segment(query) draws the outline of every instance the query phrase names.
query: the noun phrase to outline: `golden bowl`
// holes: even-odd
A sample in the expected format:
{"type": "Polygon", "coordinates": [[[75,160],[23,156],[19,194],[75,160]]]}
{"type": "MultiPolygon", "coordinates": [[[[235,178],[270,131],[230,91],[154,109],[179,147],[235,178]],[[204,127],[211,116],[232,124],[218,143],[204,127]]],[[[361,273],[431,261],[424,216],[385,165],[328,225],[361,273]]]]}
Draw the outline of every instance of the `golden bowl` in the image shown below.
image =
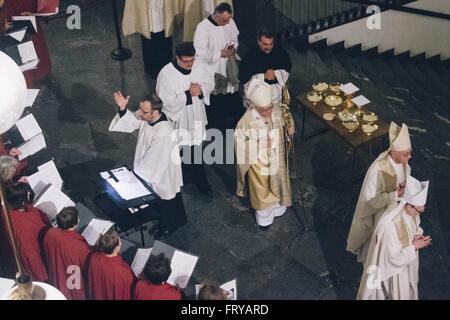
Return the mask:
{"type": "Polygon", "coordinates": [[[329,88],[334,94],[339,95],[342,93],[341,89],[339,88],[343,85],[342,84],[337,82],[335,83],[331,83],[329,86],[329,88]]]}
{"type": "Polygon", "coordinates": [[[373,134],[374,132],[378,130],[378,125],[376,124],[370,124],[366,123],[361,126],[361,130],[367,135],[369,136],[373,134]]]}
{"type": "Polygon", "coordinates": [[[318,92],[316,91],[312,91],[307,94],[307,100],[315,104],[323,100],[323,96],[318,92]]]}
{"type": "Polygon", "coordinates": [[[324,115],[323,113],[323,118],[327,121],[333,121],[336,117],[336,115],[332,113],[325,113],[324,115]]]}
{"type": "Polygon", "coordinates": [[[343,126],[351,133],[355,131],[359,128],[359,122],[357,121],[345,121],[347,122],[343,122],[343,126]]]}
{"type": "Polygon", "coordinates": [[[317,83],[313,84],[312,88],[316,91],[320,92],[321,93],[325,91],[329,88],[328,84],[324,82],[319,82],[321,83],[317,83]]]}
{"type": "Polygon", "coordinates": [[[372,112],[368,113],[367,113],[362,116],[362,120],[365,124],[369,124],[372,125],[376,124],[379,118],[377,117],[379,116],[372,112]]]}
{"type": "Polygon", "coordinates": [[[325,104],[334,110],[335,109],[343,103],[343,99],[341,97],[334,95],[328,95],[325,99],[325,104]]]}

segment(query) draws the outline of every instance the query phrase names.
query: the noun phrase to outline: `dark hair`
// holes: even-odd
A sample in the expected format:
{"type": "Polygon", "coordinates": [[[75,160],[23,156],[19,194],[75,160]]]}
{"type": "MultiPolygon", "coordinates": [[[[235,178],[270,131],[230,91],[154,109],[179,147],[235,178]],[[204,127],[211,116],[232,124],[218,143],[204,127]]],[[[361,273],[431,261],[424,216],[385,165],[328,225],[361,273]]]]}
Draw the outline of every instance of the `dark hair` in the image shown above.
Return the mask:
{"type": "Polygon", "coordinates": [[[224,290],[218,285],[214,283],[204,283],[201,288],[197,297],[197,300],[228,300],[228,296],[225,290],[224,290]]]}
{"type": "Polygon", "coordinates": [[[25,183],[18,182],[10,184],[6,187],[5,193],[6,200],[12,210],[25,209],[27,205],[32,203],[35,195],[29,184],[25,183]]]}
{"type": "Polygon", "coordinates": [[[140,100],[141,104],[143,102],[150,102],[151,106],[152,106],[152,110],[157,111],[160,113],[162,112],[163,104],[162,100],[155,94],[150,94],[148,95],[147,95],[140,100]]]}
{"type": "Polygon", "coordinates": [[[112,254],[114,251],[119,245],[120,241],[120,237],[118,233],[114,231],[110,230],[100,237],[97,243],[96,247],[97,251],[107,254],[112,254]]]}
{"type": "Polygon", "coordinates": [[[189,57],[194,57],[196,53],[195,46],[194,48],[193,42],[183,42],[179,44],[178,44],[175,49],[177,58],[180,58],[184,56],[189,57]]]}
{"type": "Polygon", "coordinates": [[[156,256],[151,256],[147,262],[144,272],[146,277],[152,284],[159,285],[167,281],[169,277],[172,272],[169,259],[165,257],[164,252],[156,256]]]}
{"type": "Polygon", "coordinates": [[[264,29],[259,30],[257,33],[257,39],[260,40],[261,40],[262,37],[265,37],[270,39],[274,39],[275,37],[275,35],[273,31],[269,29],[264,28],[264,29]]]}
{"type": "Polygon", "coordinates": [[[56,219],[58,227],[64,230],[66,230],[70,229],[74,227],[78,224],[79,219],[78,218],[78,210],[74,207],[68,207],[63,209],[57,214],[56,219]]]}
{"type": "Polygon", "coordinates": [[[230,15],[233,14],[233,10],[231,5],[229,3],[223,2],[222,1],[215,9],[214,14],[219,13],[228,12],[230,15]]]}

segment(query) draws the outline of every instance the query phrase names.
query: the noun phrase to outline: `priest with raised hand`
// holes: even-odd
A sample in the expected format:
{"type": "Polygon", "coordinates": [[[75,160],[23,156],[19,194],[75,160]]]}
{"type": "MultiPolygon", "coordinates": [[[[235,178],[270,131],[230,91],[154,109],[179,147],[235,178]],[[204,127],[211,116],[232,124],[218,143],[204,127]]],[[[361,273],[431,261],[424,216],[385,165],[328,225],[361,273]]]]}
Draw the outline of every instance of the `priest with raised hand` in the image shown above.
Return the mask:
{"type": "Polygon", "coordinates": [[[86,283],[88,298],[92,300],[131,300],[134,290],[134,286],[136,279],[129,265],[120,257],[121,240],[116,231],[108,231],[98,240],[96,248],[97,251],[89,256],[86,267],[87,273],[87,283],[86,283]]]}
{"type": "Polygon", "coordinates": [[[159,229],[156,233],[155,239],[164,240],[179,228],[187,223],[187,218],[183,202],[181,191],[183,180],[178,142],[172,124],[163,111],[163,103],[157,95],[150,95],[141,99],[138,111],[134,113],[128,110],[129,96],[125,98],[120,91],[116,91],[113,96],[120,111],[112,121],[109,131],[131,133],[138,130],[139,132],[134,161],[134,172],[151,186],[161,199],[159,206],[159,229]]]}
{"type": "Polygon", "coordinates": [[[165,66],[158,77],[156,91],[161,98],[164,104],[163,111],[175,125],[175,130],[183,154],[184,174],[190,173],[193,178],[195,184],[200,192],[206,194],[210,193],[211,189],[207,179],[203,156],[203,142],[207,140],[206,131],[206,127],[208,123],[205,107],[209,109],[211,91],[213,90],[213,85],[212,78],[202,61],[195,58],[196,51],[192,43],[186,42],[179,44],[176,48],[176,57],[172,62],[165,66]],[[195,155],[200,154],[201,158],[195,155]]]}
{"type": "Polygon", "coordinates": [[[83,237],[76,231],[79,223],[79,218],[77,209],[73,207],[67,207],[60,211],[56,218],[58,227],[50,229],[46,234],[44,238],[44,247],[46,262],[49,274],[49,282],[61,291],[68,300],[85,300],[85,296],[84,283],[82,271],[87,257],[91,252],[91,248],[83,237]]]}
{"type": "Polygon", "coordinates": [[[256,212],[256,222],[265,231],[273,222],[275,217],[280,217],[285,213],[288,207],[292,206],[292,199],[289,172],[287,162],[287,154],[285,136],[286,130],[289,135],[293,135],[294,127],[287,127],[284,120],[279,106],[274,106],[272,102],[272,86],[256,78],[249,86],[249,98],[251,105],[238,124],[235,133],[235,141],[237,160],[237,196],[244,197],[248,190],[252,207],[256,212]]]}
{"type": "Polygon", "coordinates": [[[404,195],[406,179],[411,173],[411,169],[408,163],[411,158],[412,148],[408,128],[404,123],[401,127],[392,122],[389,133],[390,144],[390,148],[379,156],[369,168],[364,180],[347,240],[347,250],[356,255],[358,262],[364,263],[366,258],[371,235],[374,227],[381,214],[392,204],[397,204],[404,195]]]}
{"type": "Polygon", "coordinates": [[[403,198],[400,204],[391,204],[381,217],[372,236],[357,299],[362,300],[418,300],[419,264],[419,250],[429,247],[432,240],[430,236],[424,236],[420,223],[420,217],[425,211],[429,186],[429,182],[420,182],[412,177],[408,177],[403,198]]]}
{"type": "Polygon", "coordinates": [[[258,32],[257,39],[258,46],[256,47],[243,57],[241,64],[240,74],[239,78],[244,85],[245,96],[247,96],[249,86],[252,80],[257,79],[264,81],[272,86],[272,101],[274,105],[280,105],[282,101],[282,91],[289,78],[292,65],[290,57],[284,49],[278,45],[275,44],[275,36],[269,29],[263,29],[258,32]]]}

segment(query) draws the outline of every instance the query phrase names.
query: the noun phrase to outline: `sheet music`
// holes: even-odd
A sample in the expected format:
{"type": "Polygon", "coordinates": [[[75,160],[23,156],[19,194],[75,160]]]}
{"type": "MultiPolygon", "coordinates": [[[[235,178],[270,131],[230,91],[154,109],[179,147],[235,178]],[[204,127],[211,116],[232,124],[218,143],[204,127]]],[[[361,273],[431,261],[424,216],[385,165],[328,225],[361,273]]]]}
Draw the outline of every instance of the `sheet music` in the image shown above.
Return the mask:
{"type": "Polygon", "coordinates": [[[352,94],[360,90],[359,88],[354,85],[354,84],[350,82],[340,87],[340,90],[347,94],[347,95],[352,94]]]}
{"type": "Polygon", "coordinates": [[[133,272],[136,276],[139,279],[144,269],[151,254],[152,250],[152,248],[149,249],[138,249],[136,253],[135,257],[132,263],[131,268],[133,272]]]}
{"type": "Polygon", "coordinates": [[[53,224],[56,219],[57,214],[64,208],[68,207],[75,206],[75,203],[65,194],[56,187],[52,185],[48,185],[35,201],[34,206],[38,208],[45,213],[53,224]]]}
{"type": "Polygon", "coordinates": [[[30,186],[36,194],[40,194],[49,183],[61,190],[62,188],[63,181],[53,160],[51,160],[45,164],[38,167],[38,172],[28,177],[28,181],[30,186]]]}
{"type": "Polygon", "coordinates": [[[36,17],[34,16],[13,16],[12,19],[12,21],[30,21],[32,24],[34,28],[34,31],[37,32],[37,28],[36,17]]]}
{"type": "Polygon", "coordinates": [[[359,107],[361,107],[370,103],[370,99],[369,101],[365,96],[361,95],[360,96],[353,98],[352,101],[353,102],[359,107]]]}
{"type": "Polygon", "coordinates": [[[20,42],[22,42],[22,41],[25,36],[27,28],[26,27],[19,29],[15,31],[4,33],[11,37],[20,42]]]}
{"type": "Polygon", "coordinates": [[[101,235],[104,235],[114,224],[113,222],[109,221],[96,219],[92,219],[90,223],[87,226],[81,235],[84,237],[89,245],[94,246],[101,235]]]}
{"type": "Polygon", "coordinates": [[[6,295],[6,294],[15,284],[15,280],[12,279],[0,278],[0,299],[6,295]]]}
{"type": "Polygon", "coordinates": [[[36,69],[38,64],[39,64],[39,59],[37,59],[24,64],[19,67],[22,72],[28,71],[29,70],[36,69]]]}
{"type": "Polygon", "coordinates": [[[172,258],[171,263],[172,272],[167,282],[175,286],[177,285],[184,290],[187,286],[190,278],[193,272],[195,267],[198,260],[197,256],[192,255],[176,250],[172,258]]]}
{"type": "Polygon", "coordinates": [[[28,107],[32,107],[40,91],[40,89],[27,89],[26,105],[24,106],[28,107]]]}
{"type": "Polygon", "coordinates": [[[126,200],[129,200],[150,195],[151,193],[145,186],[134,174],[134,173],[125,168],[119,168],[111,171],[114,175],[119,181],[115,181],[113,177],[107,178],[106,181],[116,190],[120,197],[126,200]]]}
{"type": "MultiPolygon", "coordinates": [[[[227,291],[229,295],[228,298],[228,300],[237,300],[237,280],[235,279],[231,281],[220,286],[223,290],[227,291]]],[[[198,299],[198,296],[203,285],[199,284],[198,283],[195,287],[196,299],[198,299]]]]}
{"type": "Polygon", "coordinates": [[[17,46],[20,55],[23,63],[26,63],[38,59],[33,42],[29,41],[24,43],[17,46]]]}
{"type": "Polygon", "coordinates": [[[17,121],[16,125],[24,140],[27,141],[41,133],[42,133],[42,131],[33,114],[28,114],[28,115],[22,118],[18,121],[17,121]]]}
{"type": "Polygon", "coordinates": [[[21,155],[18,156],[19,161],[20,161],[26,158],[35,154],[46,147],[46,144],[45,139],[42,133],[41,133],[28,141],[17,149],[21,151],[21,155]]]}

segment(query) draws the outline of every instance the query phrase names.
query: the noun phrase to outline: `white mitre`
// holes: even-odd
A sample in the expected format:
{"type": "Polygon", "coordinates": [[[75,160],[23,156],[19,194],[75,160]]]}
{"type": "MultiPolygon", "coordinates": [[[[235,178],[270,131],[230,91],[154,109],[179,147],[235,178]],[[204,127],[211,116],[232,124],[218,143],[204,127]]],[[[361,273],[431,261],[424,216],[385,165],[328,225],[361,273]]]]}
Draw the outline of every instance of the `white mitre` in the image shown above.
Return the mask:
{"type": "Polygon", "coordinates": [[[421,182],[414,178],[410,176],[407,179],[404,196],[403,199],[408,203],[415,206],[425,206],[427,199],[428,192],[429,188],[429,181],[421,182]]]}
{"type": "Polygon", "coordinates": [[[247,97],[250,101],[253,106],[265,108],[266,107],[270,107],[272,103],[272,87],[268,84],[261,80],[255,79],[250,83],[247,93],[247,97]]]}
{"type": "Polygon", "coordinates": [[[401,152],[410,150],[412,148],[410,138],[409,131],[407,125],[403,124],[402,127],[400,127],[392,121],[389,132],[390,146],[390,150],[393,151],[401,152]]]}

